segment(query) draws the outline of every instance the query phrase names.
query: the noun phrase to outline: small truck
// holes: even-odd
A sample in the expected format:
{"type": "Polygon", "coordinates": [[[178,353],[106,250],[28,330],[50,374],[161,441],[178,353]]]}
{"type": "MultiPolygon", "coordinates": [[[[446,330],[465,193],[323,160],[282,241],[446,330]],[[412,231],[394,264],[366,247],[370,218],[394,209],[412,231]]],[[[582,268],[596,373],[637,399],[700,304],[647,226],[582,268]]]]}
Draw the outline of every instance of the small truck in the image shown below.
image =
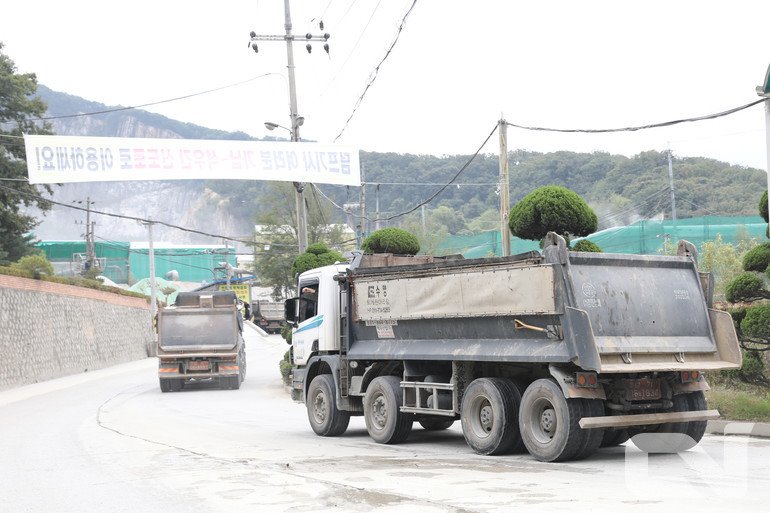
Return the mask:
{"type": "Polygon", "coordinates": [[[280,302],[274,302],[266,300],[259,300],[252,303],[253,322],[267,333],[280,333],[281,329],[285,323],[285,319],[284,304],[280,302]]]}
{"type": "Polygon", "coordinates": [[[601,447],[621,444],[630,438],[642,451],[675,452],[690,449],[702,439],[707,420],[719,417],[717,410],[709,410],[703,393],[708,387],[703,372],[741,367],[741,352],[730,314],[711,308],[713,281],[708,273],[698,273],[696,247],[680,240],[677,256],[571,252],[561,236],[551,233],[545,238],[543,251],[504,257],[475,259],[356,254],[351,261],[304,272],[297,278],[300,295],[285,302],[287,320],[292,326],[292,398],[306,406],[310,426],[319,436],[338,436],[346,431],[351,415],[363,416],[371,439],[384,444],[404,443],[416,422],[426,430],[446,430],[459,418],[467,445],[478,454],[501,454],[525,450],[541,462],[584,459],[601,447]]]}
{"type": "Polygon", "coordinates": [[[237,307],[237,298],[234,292],[210,292],[180,292],[174,305],[158,311],[157,328],[158,334],[159,384],[162,392],[180,391],[186,382],[197,381],[216,381],[221,389],[238,389],[245,377],[246,371],[245,344],[242,336],[243,318],[237,307]]]}

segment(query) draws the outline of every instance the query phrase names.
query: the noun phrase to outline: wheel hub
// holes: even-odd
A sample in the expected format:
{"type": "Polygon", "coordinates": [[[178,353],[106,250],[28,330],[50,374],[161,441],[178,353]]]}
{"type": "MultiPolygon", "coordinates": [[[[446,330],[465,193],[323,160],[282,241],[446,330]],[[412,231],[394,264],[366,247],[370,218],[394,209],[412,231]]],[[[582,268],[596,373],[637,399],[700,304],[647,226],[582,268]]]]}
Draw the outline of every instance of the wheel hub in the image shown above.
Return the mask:
{"type": "Polygon", "coordinates": [[[319,423],[323,423],[325,420],[328,413],[328,408],[326,402],[325,395],[322,393],[318,393],[315,398],[313,405],[313,412],[315,420],[319,423]]]}
{"type": "Polygon", "coordinates": [[[480,423],[483,430],[488,433],[491,432],[494,424],[494,413],[492,407],[488,404],[480,408],[479,417],[480,423]]]}
{"type": "Polygon", "coordinates": [[[555,429],[557,422],[556,414],[554,410],[549,408],[542,411],[540,418],[540,426],[542,430],[546,433],[551,434],[555,429]]]}
{"type": "Polygon", "coordinates": [[[382,396],[378,396],[373,402],[372,408],[373,412],[372,418],[376,424],[379,428],[383,428],[386,424],[388,415],[387,406],[386,402],[382,396]]]}

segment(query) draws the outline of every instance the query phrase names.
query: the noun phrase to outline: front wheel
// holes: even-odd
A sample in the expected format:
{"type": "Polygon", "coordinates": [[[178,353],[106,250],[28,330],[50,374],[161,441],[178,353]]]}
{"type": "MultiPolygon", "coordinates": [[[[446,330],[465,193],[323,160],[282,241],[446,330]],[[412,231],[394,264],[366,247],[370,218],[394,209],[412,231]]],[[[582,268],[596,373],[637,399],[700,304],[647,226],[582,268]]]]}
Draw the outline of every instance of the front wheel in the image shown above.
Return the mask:
{"type": "Polygon", "coordinates": [[[310,424],[314,432],[320,436],[338,436],[344,433],[348,426],[350,418],[349,412],[338,410],[336,403],[336,391],[333,377],[329,374],[320,374],[313,379],[309,387],[306,400],[306,407],[310,424]]]}
{"type": "Polygon", "coordinates": [[[364,400],[364,416],[368,433],[375,442],[386,444],[397,444],[406,440],[411,431],[413,423],[413,417],[400,411],[402,404],[402,397],[399,378],[395,376],[381,376],[374,379],[367,388],[364,400]]]}

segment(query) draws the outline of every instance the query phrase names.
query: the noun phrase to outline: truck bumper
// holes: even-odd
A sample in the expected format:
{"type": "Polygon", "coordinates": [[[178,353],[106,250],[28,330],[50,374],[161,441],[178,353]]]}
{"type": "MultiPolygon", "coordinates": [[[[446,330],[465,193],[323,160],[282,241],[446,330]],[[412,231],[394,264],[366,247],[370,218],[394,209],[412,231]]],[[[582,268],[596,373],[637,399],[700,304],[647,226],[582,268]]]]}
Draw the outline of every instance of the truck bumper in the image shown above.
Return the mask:
{"type": "Polygon", "coordinates": [[[579,421],[579,425],[582,429],[611,428],[618,428],[645,425],[651,425],[678,422],[704,421],[717,419],[721,416],[717,410],[702,410],[696,411],[625,415],[619,415],[596,417],[584,417],[579,421]]]}

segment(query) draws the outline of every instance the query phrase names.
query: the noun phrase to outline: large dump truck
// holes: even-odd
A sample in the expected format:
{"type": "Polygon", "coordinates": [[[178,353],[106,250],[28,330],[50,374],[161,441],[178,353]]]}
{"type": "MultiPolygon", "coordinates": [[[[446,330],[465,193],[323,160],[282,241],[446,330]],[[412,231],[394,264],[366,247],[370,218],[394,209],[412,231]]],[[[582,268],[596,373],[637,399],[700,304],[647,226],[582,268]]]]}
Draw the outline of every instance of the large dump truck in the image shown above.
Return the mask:
{"type": "Polygon", "coordinates": [[[253,322],[267,333],[280,333],[281,329],[285,323],[285,315],[284,304],[280,302],[274,302],[266,300],[259,300],[252,302],[253,322]]]}
{"type": "Polygon", "coordinates": [[[635,255],[571,252],[559,235],[548,234],[542,254],[537,251],[510,257],[477,259],[356,255],[352,262],[311,270],[298,276],[300,296],[286,301],[287,321],[293,325],[292,397],[306,405],[310,426],[320,436],[337,436],[346,430],[351,415],[363,415],[369,435],[377,442],[391,444],[405,441],[416,421],[426,430],[446,429],[459,418],[467,444],[478,454],[501,454],[525,449],[540,461],[561,461],[588,457],[601,446],[622,444],[630,437],[639,448],[652,452],[686,451],[702,439],[707,421],[719,415],[707,407],[703,392],[709,388],[702,372],[740,367],[741,354],[730,314],[710,308],[713,285],[710,275],[698,272],[694,245],[680,241],[678,256],[635,255]]]}
{"type": "Polygon", "coordinates": [[[186,382],[197,381],[216,381],[221,389],[238,389],[245,377],[246,369],[245,347],[242,335],[243,327],[243,318],[237,307],[237,298],[234,292],[179,292],[173,306],[159,310],[157,324],[158,338],[159,380],[161,392],[180,391],[186,382]]]}

